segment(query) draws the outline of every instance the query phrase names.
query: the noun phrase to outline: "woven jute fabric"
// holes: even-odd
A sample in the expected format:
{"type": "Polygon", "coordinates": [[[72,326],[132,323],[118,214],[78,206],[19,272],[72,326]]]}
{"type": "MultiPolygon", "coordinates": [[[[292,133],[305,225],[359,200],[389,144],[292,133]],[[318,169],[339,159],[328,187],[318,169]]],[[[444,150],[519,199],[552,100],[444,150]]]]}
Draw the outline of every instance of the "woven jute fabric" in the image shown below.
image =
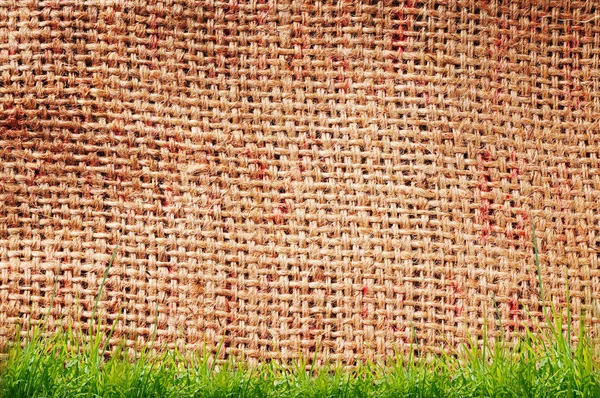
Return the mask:
{"type": "Polygon", "coordinates": [[[538,238],[540,271],[548,302],[565,306],[567,273],[574,325],[582,318],[592,333],[600,320],[595,299],[600,292],[598,256],[600,185],[600,3],[593,1],[201,1],[12,1],[0,1],[0,340],[5,347],[18,328],[46,321],[51,331],[71,321],[85,329],[108,268],[108,274],[97,307],[104,326],[115,326],[112,344],[124,339],[131,348],[152,342],[167,348],[220,350],[222,356],[286,362],[302,356],[348,363],[408,352],[412,344],[428,351],[448,350],[487,330],[492,336],[514,336],[544,319],[534,253],[533,230],[538,238]],[[107,268],[116,246],[115,261],[107,268]]]}

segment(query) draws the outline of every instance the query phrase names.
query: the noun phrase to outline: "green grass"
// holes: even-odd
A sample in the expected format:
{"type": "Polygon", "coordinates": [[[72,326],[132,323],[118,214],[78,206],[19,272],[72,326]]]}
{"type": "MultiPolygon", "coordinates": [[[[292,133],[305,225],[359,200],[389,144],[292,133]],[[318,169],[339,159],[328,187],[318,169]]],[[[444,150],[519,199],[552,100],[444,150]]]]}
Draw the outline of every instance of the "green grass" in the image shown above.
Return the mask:
{"type": "MultiPolygon", "coordinates": [[[[600,366],[583,324],[576,340],[571,334],[571,311],[567,308],[567,324],[563,325],[563,314],[552,307],[546,315],[547,325],[534,333],[528,329],[516,345],[500,340],[493,344],[485,338],[487,331],[483,329],[483,345],[473,341],[454,355],[436,355],[428,361],[410,356],[406,358],[399,356],[384,362],[359,364],[351,370],[329,363],[311,371],[303,360],[287,368],[271,362],[254,367],[230,361],[216,364],[206,352],[197,353],[169,351],[159,355],[143,350],[134,360],[122,344],[107,356],[107,337],[98,324],[91,321],[86,333],[69,327],[50,336],[37,329],[33,334],[19,335],[0,366],[0,397],[295,397],[596,397],[600,397],[600,366]]],[[[546,303],[542,282],[536,239],[534,234],[534,248],[542,302],[546,303]]],[[[102,289],[116,253],[116,248],[101,285],[93,312],[95,318],[102,289]]],[[[495,304],[499,327],[503,330],[495,298],[491,297],[495,304]]],[[[566,292],[569,303],[568,280],[566,292]]],[[[108,330],[108,338],[114,330],[108,330]]]]}
{"type": "Polygon", "coordinates": [[[120,347],[110,356],[104,356],[102,338],[92,338],[82,345],[80,337],[70,329],[49,338],[35,337],[23,345],[17,344],[11,349],[1,371],[0,397],[272,397],[441,397],[600,397],[600,378],[598,364],[593,358],[592,347],[581,334],[580,343],[573,347],[564,334],[557,334],[553,341],[530,333],[513,349],[501,348],[500,344],[485,351],[476,344],[457,356],[437,356],[430,362],[396,359],[377,364],[367,363],[350,370],[327,364],[310,373],[302,362],[287,368],[271,363],[253,368],[228,361],[218,366],[202,353],[192,354],[173,351],[156,356],[143,351],[135,361],[120,347]]]}

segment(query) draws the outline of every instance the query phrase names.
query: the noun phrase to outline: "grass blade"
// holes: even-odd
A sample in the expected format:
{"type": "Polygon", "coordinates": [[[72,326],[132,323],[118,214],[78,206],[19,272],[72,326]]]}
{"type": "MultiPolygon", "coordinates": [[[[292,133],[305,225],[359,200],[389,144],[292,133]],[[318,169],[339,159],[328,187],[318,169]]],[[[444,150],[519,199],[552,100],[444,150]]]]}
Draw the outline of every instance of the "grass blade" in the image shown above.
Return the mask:
{"type": "Polygon", "coordinates": [[[91,319],[93,320],[95,317],[100,298],[105,284],[109,273],[117,253],[118,245],[119,244],[117,244],[114,249],[110,260],[106,270],[104,274],[98,294],[96,298],[95,303],[93,310],[91,319]]]}

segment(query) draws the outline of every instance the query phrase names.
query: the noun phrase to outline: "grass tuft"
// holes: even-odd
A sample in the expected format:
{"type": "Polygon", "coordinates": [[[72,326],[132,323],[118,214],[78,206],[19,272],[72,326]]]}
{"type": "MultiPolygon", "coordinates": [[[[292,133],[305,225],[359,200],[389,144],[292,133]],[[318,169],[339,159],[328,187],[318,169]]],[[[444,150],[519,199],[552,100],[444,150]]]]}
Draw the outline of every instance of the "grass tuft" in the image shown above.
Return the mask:
{"type": "Polygon", "coordinates": [[[541,345],[541,337],[530,332],[512,351],[498,344],[485,350],[472,340],[469,349],[456,356],[439,356],[428,362],[414,361],[398,357],[385,363],[367,363],[348,370],[338,365],[326,364],[313,371],[307,370],[306,363],[300,361],[290,368],[271,363],[251,367],[229,361],[217,366],[203,354],[168,352],[156,356],[143,352],[133,361],[121,345],[108,357],[101,356],[98,344],[93,344],[84,349],[77,346],[81,338],[76,334],[58,333],[52,338],[28,340],[25,345],[19,339],[10,351],[1,371],[0,384],[0,397],[226,397],[430,397],[441,396],[458,397],[481,396],[513,397],[522,396],[536,397],[557,396],[587,397],[600,396],[600,382],[597,363],[583,332],[579,337],[579,343],[573,350],[565,336],[558,335],[551,344],[541,345]]]}

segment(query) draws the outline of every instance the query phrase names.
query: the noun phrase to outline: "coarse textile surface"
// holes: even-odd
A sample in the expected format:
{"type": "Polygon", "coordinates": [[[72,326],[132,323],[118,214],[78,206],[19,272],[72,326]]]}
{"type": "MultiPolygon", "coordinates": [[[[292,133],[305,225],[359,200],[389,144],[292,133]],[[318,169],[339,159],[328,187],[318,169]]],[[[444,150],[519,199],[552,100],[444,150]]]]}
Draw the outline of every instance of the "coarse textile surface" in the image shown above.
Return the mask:
{"type": "Polygon", "coordinates": [[[0,1],[0,345],[5,346],[20,325],[36,324],[46,316],[50,330],[71,319],[84,325],[91,314],[114,247],[118,250],[97,305],[104,325],[115,324],[114,342],[123,339],[132,347],[155,340],[166,348],[217,350],[229,357],[287,361],[305,356],[350,363],[409,351],[411,343],[434,352],[455,347],[470,335],[482,336],[484,323],[496,335],[514,335],[543,317],[532,239],[532,220],[539,244],[541,275],[549,300],[564,304],[567,272],[575,324],[582,316],[592,332],[600,319],[597,300],[600,289],[598,254],[600,191],[600,2],[594,1],[185,1],[181,0],[0,1]]]}

